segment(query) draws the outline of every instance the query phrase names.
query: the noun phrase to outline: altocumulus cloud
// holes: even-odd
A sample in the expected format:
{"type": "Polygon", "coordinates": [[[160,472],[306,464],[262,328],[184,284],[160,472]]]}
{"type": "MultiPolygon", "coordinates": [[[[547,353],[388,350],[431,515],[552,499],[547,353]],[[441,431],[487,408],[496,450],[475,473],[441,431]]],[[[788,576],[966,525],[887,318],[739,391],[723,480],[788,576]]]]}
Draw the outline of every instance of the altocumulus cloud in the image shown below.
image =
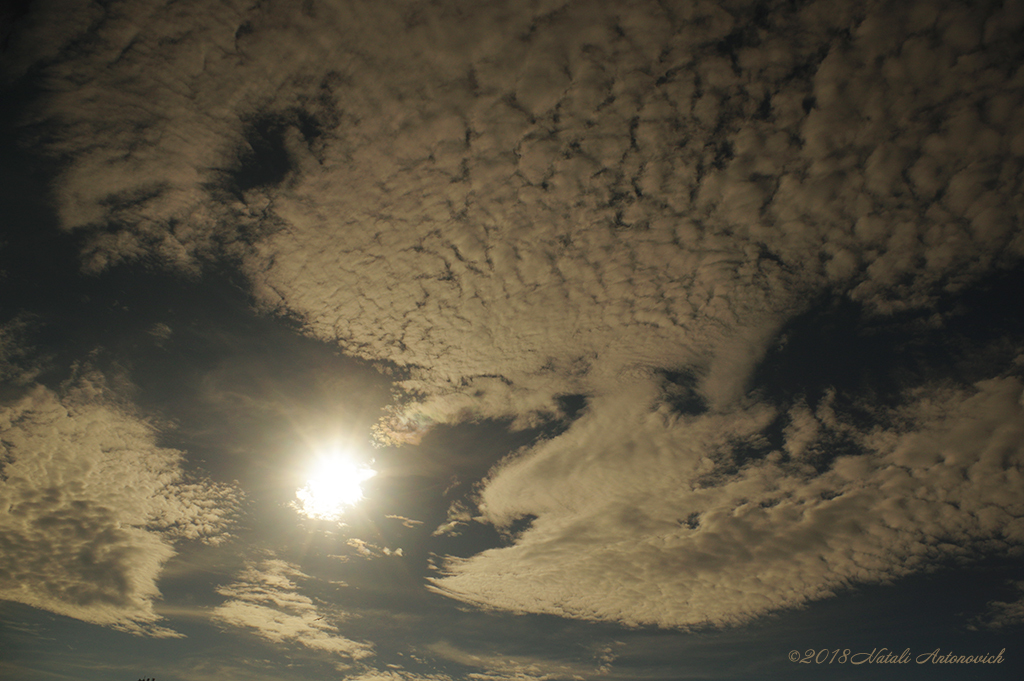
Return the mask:
{"type": "Polygon", "coordinates": [[[910,396],[906,405],[884,419],[893,425],[860,435],[825,403],[813,417],[818,433],[808,437],[805,415],[796,407],[789,421],[805,427],[792,429],[782,450],[748,463],[734,460],[735,442],[754,437],[773,416],[766,407],[688,418],[651,406],[653,396],[636,393],[608,399],[618,408],[620,418],[609,420],[600,406],[578,421],[566,433],[499,467],[485,485],[479,505],[483,518],[501,528],[524,516],[534,520],[510,547],[489,550],[468,559],[450,558],[434,588],[452,596],[489,607],[669,627],[733,623],[832,594],[851,583],[890,580],[950,556],[970,556],[981,550],[1019,550],[1024,541],[1024,417],[1021,381],[1005,376],[979,383],[968,390],[943,389],[910,396]],[[866,453],[836,458],[824,473],[811,464],[815,444],[827,447],[829,431],[854,433],[866,453]]]}
{"type": "Polygon", "coordinates": [[[782,453],[750,464],[732,460],[734,442],[752,439],[780,414],[743,396],[749,377],[779,327],[818,293],[846,295],[874,314],[929,311],[938,299],[1022,259],[1023,82],[1020,2],[826,2],[805,3],[637,2],[459,3],[427,6],[310,2],[297,12],[292,3],[110,3],[104,9],[51,1],[36,6],[36,23],[12,38],[39,45],[26,62],[5,66],[10,77],[32,66],[49,78],[33,112],[67,165],[57,187],[63,226],[90,234],[85,263],[96,270],[143,254],[192,272],[206,259],[229,258],[248,276],[261,306],[297,316],[311,333],[363,358],[389,360],[410,369],[404,387],[420,395],[397,425],[510,415],[524,424],[569,392],[592,396],[587,413],[562,436],[523,453],[491,474],[481,493],[481,517],[502,526],[523,515],[536,518],[511,546],[449,563],[436,588],[462,599],[495,607],[669,625],[732,622],[829,594],[851,581],[881,579],[978,541],[1020,544],[1019,382],[1008,373],[971,386],[904,393],[904,406],[884,413],[893,426],[865,433],[825,406],[789,405],[782,453]],[[659,369],[689,367],[709,413],[684,417],[661,405],[659,369]],[[812,458],[838,432],[865,452],[820,469],[812,458]],[[84,41],[74,25],[96,29],[84,41]]]}
{"type": "Polygon", "coordinates": [[[731,400],[774,329],[816,290],[843,290],[879,311],[926,306],[943,286],[953,289],[1020,257],[1024,244],[1018,230],[1023,137],[1017,120],[1024,91],[1015,31],[1024,19],[1016,4],[900,3],[814,3],[755,11],[728,3],[634,4],[627,12],[603,2],[449,4],[437,9],[345,3],[235,5],[118,3],[79,18],[97,29],[85,43],[61,33],[66,22],[47,13],[73,13],[60,2],[39,7],[39,30],[20,39],[70,44],[59,56],[36,55],[51,84],[35,113],[54,130],[53,150],[72,160],[58,185],[64,226],[93,233],[88,262],[94,268],[146,253],[190,269],[207,256],[240,261],[263,305],[301,317],[311,333],[336,341],[354,355],[399,362],[414,372],[406,386],[427,395],[421,410],[435,420],[551,409],[554,393],[604,391],[635,367],[693,364],[706,367],[705,390],[714,401],[731,400]]]}
{"type": "Polygon", "coordinates": [[[181,468],[181,452],[156,446],[156,430],[120,400],[115,399],[99,374],[87,372],[58,391],[32,383],[17,397],[0,405],[0,442],[3,448],[0,495],[0,597],[82,620],[144,634],[172,637],[176,633],[160,626],[152,604],[160,595],[156,584],[164,563],[175,554],[174,543],[184,538],[216,543],[224,540],[241,496],[236,488],[186,475],[181,468]]]}

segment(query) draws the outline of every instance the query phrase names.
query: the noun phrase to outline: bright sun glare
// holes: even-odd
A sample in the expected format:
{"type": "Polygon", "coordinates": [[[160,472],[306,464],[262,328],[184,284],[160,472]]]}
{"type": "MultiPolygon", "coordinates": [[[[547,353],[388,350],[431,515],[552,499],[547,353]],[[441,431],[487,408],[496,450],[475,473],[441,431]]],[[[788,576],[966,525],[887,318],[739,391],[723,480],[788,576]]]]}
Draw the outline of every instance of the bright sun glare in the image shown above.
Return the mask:
{"type": "Polygon", "coordinates": [[[336,453],[320,459],[312,470],[305,486],[296,492],[300,512],[313,519],[328,520],[338,520],[347,508],[357,503],[363,498],[362,483],[376,475],[376,471],[358,463],[344,454],[336,453]]]}

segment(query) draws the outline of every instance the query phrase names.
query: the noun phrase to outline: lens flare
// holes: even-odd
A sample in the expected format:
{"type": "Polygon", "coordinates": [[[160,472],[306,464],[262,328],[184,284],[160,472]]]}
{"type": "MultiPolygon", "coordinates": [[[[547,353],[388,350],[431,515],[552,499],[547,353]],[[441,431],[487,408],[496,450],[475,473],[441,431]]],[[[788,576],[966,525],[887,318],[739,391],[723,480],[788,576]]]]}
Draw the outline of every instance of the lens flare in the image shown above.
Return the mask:
{"type": "Polygon", "coordinates": [[[296,492],[299,511],[310,518],[321,520],[338,520],[346,510],[363,499],[362,483],[376,475],[375,471],[364,465],[357,463],[347,456],[337,454],[321,459],[312,471],[306,485],[296,492]]]}

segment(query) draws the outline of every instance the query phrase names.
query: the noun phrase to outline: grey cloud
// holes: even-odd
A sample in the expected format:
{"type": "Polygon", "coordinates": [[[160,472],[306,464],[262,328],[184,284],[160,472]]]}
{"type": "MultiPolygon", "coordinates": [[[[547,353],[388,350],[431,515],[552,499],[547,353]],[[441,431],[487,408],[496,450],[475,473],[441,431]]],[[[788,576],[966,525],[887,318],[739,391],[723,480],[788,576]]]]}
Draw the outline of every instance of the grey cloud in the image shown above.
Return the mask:
{"type": "Polygon", "coordinates": [[[175,554],[174,541],[185,538],[214,543],[225,541],[241,495],[234,487],[185,475],[181,467],[181,452],[156,446],[154,428],[108,392],[98,374],[85,374],[59,393],[37,384],[0,407],[0,435],[3,451],[0,526],[0,597],[90,622],[157,636],[176,635],[160,625],[152,604],[160,596],[157,584],[164,563],[175,554]]]}
{"type": "Polygon", "coordinates": [[[42,369],[33,361],[32,352],[26,345],[24,341],[31,324],[30,318],[23,316],[19,316],[4,324],[0,325],[0,380],[11,385],[25,386],[32,384],[42,369]]]}
{"type": "Polygon", "coordinates": [[[988,604],[987,612],[972,623],[971,628],[983,627],[997,629],[1005,627],[1019,625],[1024,622],[1024,582],[1016,582],[1012,584],[1018,592],[1022,592],[1015,600],[1007,601],[994,601],[988,604]]]}

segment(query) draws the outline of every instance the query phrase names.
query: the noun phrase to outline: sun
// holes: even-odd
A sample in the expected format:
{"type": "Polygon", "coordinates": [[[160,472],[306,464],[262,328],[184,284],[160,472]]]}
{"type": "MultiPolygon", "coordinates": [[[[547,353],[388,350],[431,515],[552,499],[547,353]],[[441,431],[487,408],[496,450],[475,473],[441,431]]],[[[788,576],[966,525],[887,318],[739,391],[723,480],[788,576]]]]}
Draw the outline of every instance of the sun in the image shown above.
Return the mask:
{"type": "Polygon", "coordinates": [[[305,486],[297,490],[298,510],[309,518],[323,520],[338,520],[347,509],[363,499],[362,483],[376,475],[376,471],[355,461],[352,457],[340,452],[336,452],[322,457],[316,462],[310,472],[305,486]]]}

